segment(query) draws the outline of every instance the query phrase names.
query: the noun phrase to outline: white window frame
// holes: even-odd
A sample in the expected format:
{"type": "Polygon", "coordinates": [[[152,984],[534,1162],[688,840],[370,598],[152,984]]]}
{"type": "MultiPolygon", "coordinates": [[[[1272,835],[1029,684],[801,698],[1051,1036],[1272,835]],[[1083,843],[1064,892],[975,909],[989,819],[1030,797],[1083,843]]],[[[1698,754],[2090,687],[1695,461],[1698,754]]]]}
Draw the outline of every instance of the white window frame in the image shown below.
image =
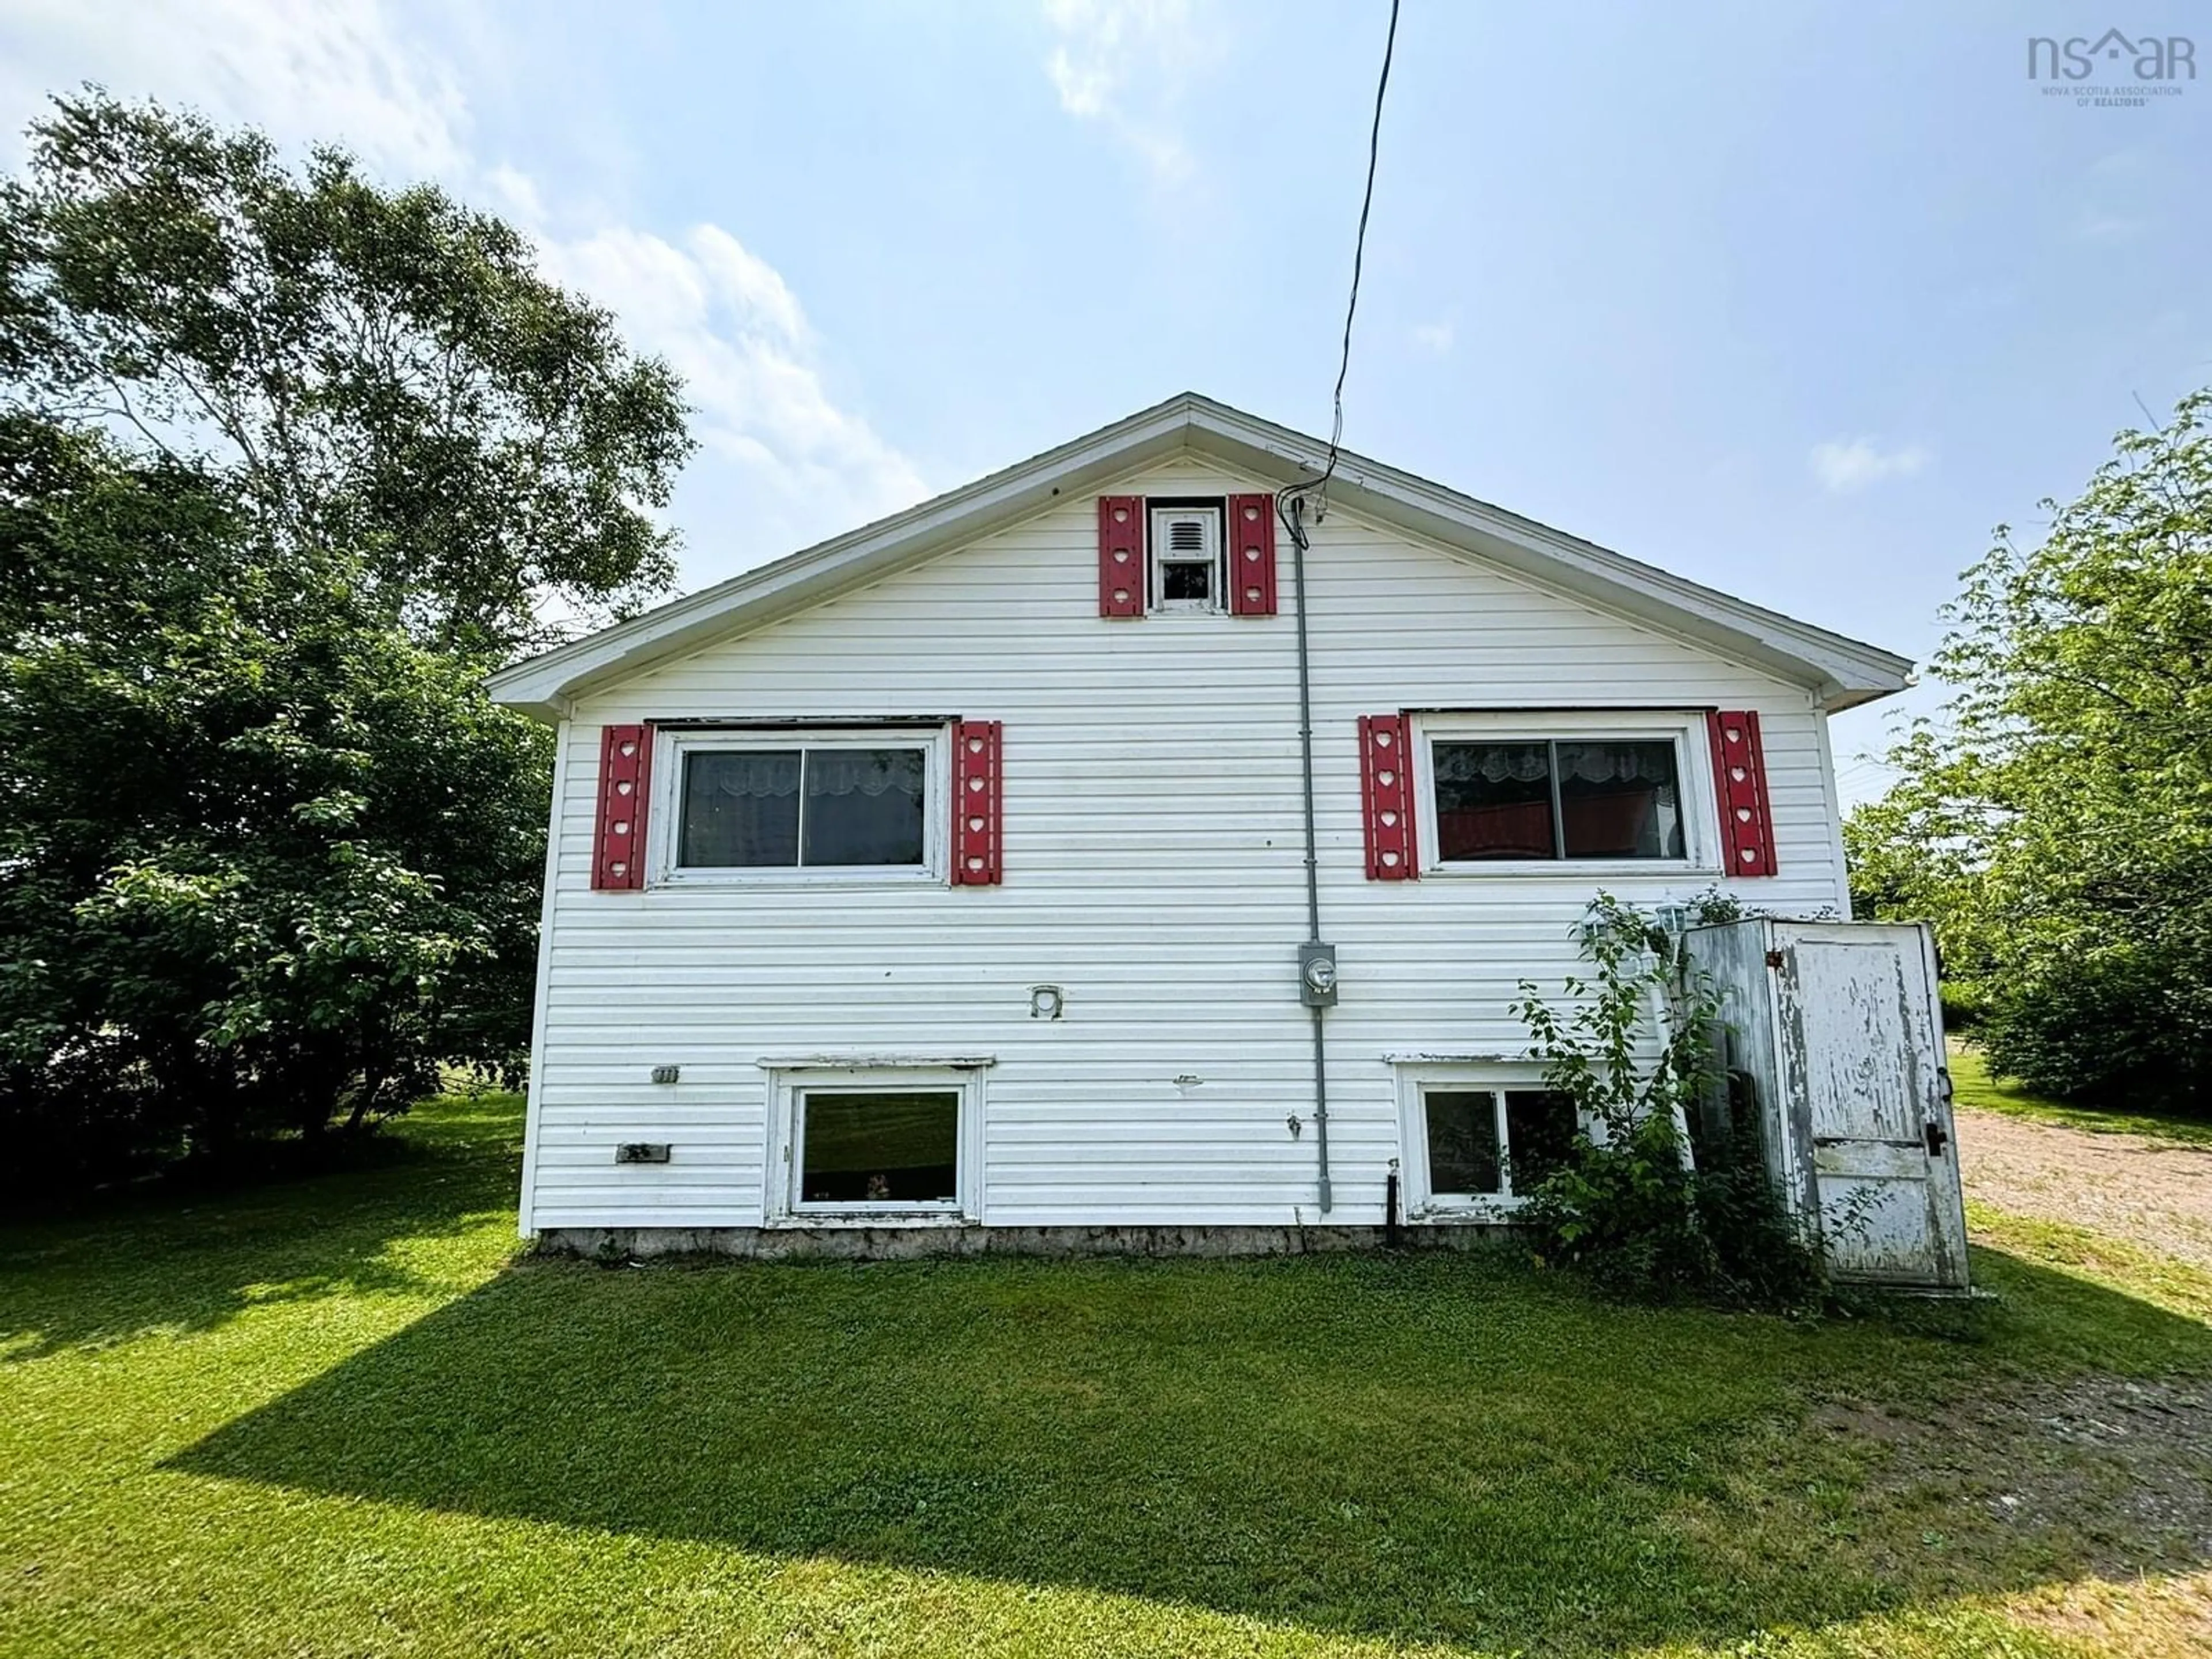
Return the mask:
{"type": "Polygon", "coordinates": [[[1147,506],[1147,544],[1149,550],[1149,610],[1154,612],[1174,615],[1218,615],[1227,611],[1227,569],[1224,557],[1226,502],[1209,501],[1197,504],[1147,506]],[[1204,562],[1187,556],[1171,561],[1167,558],[1162,525],[1164,520],[1184,514],[1209,514],[1212,526],[1209,557],[1213,572],[1208,600],[1170,599],[1164,596],[1165,564],[1169,562],[1197,563],[1204,562]]]}
{"type": "MultiPolygon", "coordinates": [[[[1504,1093],[1545,1088],[1543,1066],[1536,1061],[1401,1064],[1396,1067],[1399,1093],[1401,1176],[1408,1223],[1443,1222],[1500,1223],[1512,1220],[1528,1200],[1512,1192],[1504,1093]],[[1425,1099],[1428,1092],[1486,1091],[1492,1093],[1498,1144],[1505,1157],[1499,1194],[1437,1194],[1432,1190],[1425,1099]]],[[[1589,1120],[1578,1113],[1578,1124],[1587,1131],[1589,1120]]]]}
{"type": "Polygon", "coordinates": [[[1420,875],[1446,879],[1548,876],[1586,883],[1591,878],[1723,876],[1719,823],[1708,760],[1707,714],[1700,709],[1620,709],[1613,710],[1420,714],[1412,717],[1416,818],[1420,875]],[[1565,859],[1445,861],[1442,859],[1437,814],[1433,744],[1437,741],[1672,741],[1686,856],[1680,859],[1565,859]]]}
{"type": "Polygon", "coordinates": [[[888,1062],[848,1066],[795,1065],[768,1067],[769,1115],[763,1218],[769,1226],[814,1228],[959,1225],[981,1220],[983,1077],[973,1066],[888,1062]],[[957,1096],[958,1121],[955,1199],[927,1203],[805,1202],[801,1200],[805,1096],[811,1092],[869,1092],[880,1091],[950,1092],[957,1096]]]}
{"type": "Polygon", "coordinates": [[[951,737],[949,727],[890,726],[872,728],[828,727],[757,730],[739,728],[660,729],[656,736],[648,838],[648,884],[654,887],[759,885],[945,884],[949,878],[951,737]],[[923,860],[920,866],[678,866],[684,775],[688,756],[699,752],[757,752],[808,748],[917,749],[924,753],[923,860]]]}

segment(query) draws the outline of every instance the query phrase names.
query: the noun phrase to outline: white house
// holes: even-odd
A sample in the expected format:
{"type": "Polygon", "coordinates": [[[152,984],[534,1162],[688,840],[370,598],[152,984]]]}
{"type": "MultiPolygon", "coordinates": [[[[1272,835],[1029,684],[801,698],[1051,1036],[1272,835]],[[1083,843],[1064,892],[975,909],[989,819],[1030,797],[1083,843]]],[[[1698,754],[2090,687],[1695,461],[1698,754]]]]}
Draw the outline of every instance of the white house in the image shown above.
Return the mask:
{"type": "Polygon", "coordinates": [[[1318,503],[1299,505],[1303,559],[1276,498],[1322,473],[1326,446],[1210,400],[1186,394],[991,477],[503,672],[492,693],[559,728],[520,1216],[524,1231],[585,1248],[891,1251],[918,1248],[1284,1249],[1372,1235],[1394,1191],[1410,1226],[1498,1219],[1512,1209],[1511,1182],[1571,1129],[1528,1064],[1510,1005],[1522,978],[1553,986],[1577,965],[1572,927],[1599,887],[1653,905],[1720,888],[1776,914],[1849,916],[1827,715],[1902,688],[1907,660],[1680,579],[1374,461],[1345,454],[1318,503]],[[1310,712],[1310,796],[1301,734],[1302,654],[1310,712]]]}

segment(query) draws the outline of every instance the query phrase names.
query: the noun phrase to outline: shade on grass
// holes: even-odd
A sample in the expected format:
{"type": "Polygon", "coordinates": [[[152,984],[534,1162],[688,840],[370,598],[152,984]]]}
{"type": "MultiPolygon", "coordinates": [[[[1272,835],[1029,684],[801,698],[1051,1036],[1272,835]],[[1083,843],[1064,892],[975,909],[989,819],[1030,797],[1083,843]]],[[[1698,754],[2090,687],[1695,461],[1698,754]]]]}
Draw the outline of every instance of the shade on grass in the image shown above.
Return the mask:
{"type": "Polygon", "coordinates": [[[517,1118],[511,1101],[441,1102],[407,1127],[421,1155],[391,1167],[221,1200],[164,1204],[0,1235],[0,1652],[38,1653],[1372,1653],[1413,1643],[1469,1652],[1742,1651],[2060,1652],[2056,1638],[2009,1628],[2002,1598],[2039,1584],[2139,1563],[2164,1574],[2203,1565],[2155,1537],[2117,1541],[2100,1516],[2021,1532],[1996,1523],[1976,1469],[1900,1482],[1881,1444],[1804,1425],[1823,1400],[1947,1411],[2039,1378],[2212,1368],[2201,1275],[2135,1286],[2016,1243],[1976,1262],[2004,1305],[1794,1326],[1766,1319],[1605,1306],[1510,1256],[1163,1261],[507,1267],[517,1118]]]}

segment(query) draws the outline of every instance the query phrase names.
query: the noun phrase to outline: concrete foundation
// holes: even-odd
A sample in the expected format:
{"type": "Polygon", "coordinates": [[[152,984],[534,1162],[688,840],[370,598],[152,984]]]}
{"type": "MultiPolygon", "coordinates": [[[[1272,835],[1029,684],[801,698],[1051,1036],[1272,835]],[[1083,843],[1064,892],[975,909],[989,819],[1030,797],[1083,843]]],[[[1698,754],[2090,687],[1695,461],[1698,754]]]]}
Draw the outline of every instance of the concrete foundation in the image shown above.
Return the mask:
{"type": "MultiPolygon", "coordinates": [[[[711,1255],[769,1261],[804,1259],[907,1259],[999,1255],[1059,1257],[1096,1255],[1237,1257],[1381,1249],[1386,1231],[1380,1226],[1259,1227],[1224,1226],[990,1227],[959,1226],[802,1228],[561,1228],[544,1231],[536,1240],[538,1252],[599,1259],[711,1255]]],[[[1398,1243],[1405,1249],[1466,1249],[1504,1238],[1511,1230],[1496,1225],[1401,1227],[1398,1243]]]]}

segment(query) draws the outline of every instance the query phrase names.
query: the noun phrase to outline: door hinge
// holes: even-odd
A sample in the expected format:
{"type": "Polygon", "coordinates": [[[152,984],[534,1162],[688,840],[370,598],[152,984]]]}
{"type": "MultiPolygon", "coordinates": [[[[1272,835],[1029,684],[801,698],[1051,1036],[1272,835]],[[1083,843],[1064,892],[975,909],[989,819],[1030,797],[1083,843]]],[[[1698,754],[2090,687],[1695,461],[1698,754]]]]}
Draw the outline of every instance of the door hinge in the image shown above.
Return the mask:
{"type": "Polygon", "coordinates": [[[1924,1125],[1923,1136],[1928,1155],[1932,1158],[1941,1158],[1950,1138],[1938,1123],[1929,1121],[1924,1125]]]}
{"type": "Polygon", "coordinates": [[[1771,969],[1779,969],[1784,964],[1784,951],[1778,949],[1771,949],[1765,952],[1765,964],[1771,969]]]}

